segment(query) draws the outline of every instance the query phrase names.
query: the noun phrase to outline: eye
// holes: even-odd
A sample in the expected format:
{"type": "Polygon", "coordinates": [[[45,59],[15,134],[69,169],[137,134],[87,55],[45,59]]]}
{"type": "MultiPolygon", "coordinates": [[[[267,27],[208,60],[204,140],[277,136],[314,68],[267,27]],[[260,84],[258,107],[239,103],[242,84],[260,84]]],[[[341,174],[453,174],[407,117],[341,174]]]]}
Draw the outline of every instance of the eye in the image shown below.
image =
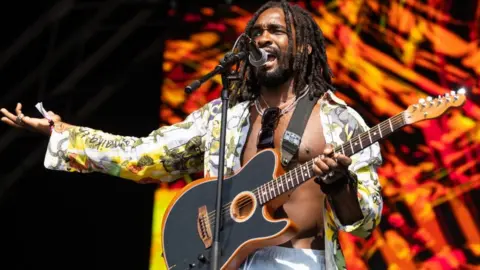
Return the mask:
{"type": "Polygon", "coordinates": [[[251,33],[251,37],[253,38],[257,37],[261,35],[262,30],[256,29],[254,30],[252,30],[251,33]]]}
{"type": "Polygon", "coordinates": [[[273,27],[268,31],[273,34],[278,35],[286,34],[285,28],[284,30],[283,28],[278,26],[275,26],[273,27]]]}

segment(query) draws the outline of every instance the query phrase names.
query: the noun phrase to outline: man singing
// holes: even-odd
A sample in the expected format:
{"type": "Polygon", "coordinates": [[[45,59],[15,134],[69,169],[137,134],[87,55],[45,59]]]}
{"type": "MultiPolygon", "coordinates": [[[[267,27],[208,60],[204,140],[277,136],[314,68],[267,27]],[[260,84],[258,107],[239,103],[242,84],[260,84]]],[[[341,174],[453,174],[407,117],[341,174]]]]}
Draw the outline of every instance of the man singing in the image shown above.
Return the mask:
{"type": "MultiPolygon", "coordinates": [[[[327,60],[323,34],[313,18],[303,9],[283,1],[267,3],[256,12],[245,29],[245,34],[252,38],[258,46],[268,52],[268,60],[266,64],[258,68],[245,61],[240,66],[242,80],[231,93],[226,139],[227,145],[224,168],[226,176],[234,174],[260,150],[270,148],[282,151],[282,140],[296,106],[303,99],[317,100],[308,120],[297,152],[284,169],[288,170],[311,159],[315,159],[314,168],[316,176],[290,193],[287,201],[274,213],[277,218],[289,217],[298,227],[299,233],[289,241],[278,246],[262,248],[252,254],[242,263],[241,269],[346,269],[345,262],[337,236],[340,230],[362,237],[367,237],[379,222],[383,203],[376,169],[382,162],[378,142],[350,157],[333,152],[333,148],[368,129],[362,117],[333,94],[332,75],[327,60]]],[[[30,129],[50,135],[44,163],[47,169],[84,173],[99,172],[139,182],[172,181],[188,174],[203,170],[206,176],[216,176],[218,172],[221,100],[216,99],[189,115],[183,122],[170,126],[162,127],[141,138],[118,136],[85,127],[76,126],[62,122],[59,116],[49,112],[52,121],[24,116],[21,111],[21,104],[17,104],[16,115],[4,109],[2,121],[14,127],[30,129]]],[[[243,41],[238,47],[243,48],[247,45],[243,41]]]]}

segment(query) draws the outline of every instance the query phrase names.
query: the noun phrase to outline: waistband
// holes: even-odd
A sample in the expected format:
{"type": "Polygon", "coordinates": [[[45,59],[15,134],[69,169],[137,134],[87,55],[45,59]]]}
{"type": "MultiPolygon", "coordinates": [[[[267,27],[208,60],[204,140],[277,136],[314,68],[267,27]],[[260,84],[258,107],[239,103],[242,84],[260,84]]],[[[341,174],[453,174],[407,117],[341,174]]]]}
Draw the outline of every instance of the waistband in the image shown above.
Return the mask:
{"type": "Polygon", "coordinates": [[[255,252],[271,252],[280,255],[304,254],[311,255],[315,257],[324,257],[325,255],[325,251],[323,250],[306,249],[296,248],[290,248],[278,246],[271,246],[269,247],[265,247],[258,250],[255,252]]]}

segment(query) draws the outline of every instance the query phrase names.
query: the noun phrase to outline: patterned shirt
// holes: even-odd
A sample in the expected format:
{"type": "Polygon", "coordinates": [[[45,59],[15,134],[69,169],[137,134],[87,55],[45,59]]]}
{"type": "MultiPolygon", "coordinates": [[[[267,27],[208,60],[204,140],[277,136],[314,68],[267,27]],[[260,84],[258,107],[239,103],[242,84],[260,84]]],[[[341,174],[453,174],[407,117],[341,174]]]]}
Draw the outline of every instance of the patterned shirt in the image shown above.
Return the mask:
{"type": "MultiPolygon", "coordinates": [[[[173,181],[187,174],[195,173],[203,170],[205,175],[216,176],[218,172],[221,100],[217,98],[191,114],[182,122],[169,126],[162,127],[141,138],[114,135],[85,127],[75,127],[62,132],[53,132],[50,138],[44,162],[47,169],[86,173],[99,172],[143,183],[155,181],[173,181]]],[[[342,230],[360,237],[368,237],[380,221],[383,202],[376,168],[382,163],[379,144],[376,143],[351,156],[352,160],[349,170],[357,176],[357,196],[364,218],[350,225],[343,225],[336,216],[332,203],[326,198],[324,210],[324,218],[326,269],[346,269],[345,260],[339,244],[338,231],[342,230]]],[[[326,142],[336,146],[340,145],[368,129],[367,125],[358,113],[329,91],[318,102],[321,108],[318,116],[321,121],[326,142]]],[[[245,101],[237,104],[228,110],[225,159],[224,167],[226,176],[231,175],[240,169],[242,150],[246,143],[250,126],[250,102],[245,101]]]]}

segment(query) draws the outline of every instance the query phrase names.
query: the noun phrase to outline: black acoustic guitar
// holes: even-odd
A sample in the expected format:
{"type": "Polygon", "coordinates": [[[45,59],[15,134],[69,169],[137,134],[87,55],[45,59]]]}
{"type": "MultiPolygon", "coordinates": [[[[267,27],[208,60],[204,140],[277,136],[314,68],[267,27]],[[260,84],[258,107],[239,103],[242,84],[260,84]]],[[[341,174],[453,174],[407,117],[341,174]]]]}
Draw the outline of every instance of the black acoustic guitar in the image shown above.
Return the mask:
{"type": "MultiPolygon", "coordinates": [[[[313,159],[285,173],[282,168],[278,153],[274,150],[267,149],[258,153],[235,175],[224,180],[223,189],[220,237],[220,247],[219,264],[222,269],[238,269],[249,254],[262,247],[279,245],[292,239],[297,232],[295,224],[290,219],[274,219],[271,214],[285,202],[285,194],[315,176],[312,169],[313,159]]],[[[182,270],[189,269],[210,269],[211,266],[209,262],[213,238],[215,214],[216,178],[205,178],[191,183],[178,192],[169,205],[164,216],[162,237],[163,243],[163,255],[168,269],[182,270]]],[[[406,110],[384,121],[340,146],[335,148],[335,152],[350,156],[360,151],[406,125],[440,116],[450,108],[462,106],[465,101],[465,91],[462,87],[458,92],[453,91],[443,97],[422,99],[418,104],[412,105],[406,110]]]]}

